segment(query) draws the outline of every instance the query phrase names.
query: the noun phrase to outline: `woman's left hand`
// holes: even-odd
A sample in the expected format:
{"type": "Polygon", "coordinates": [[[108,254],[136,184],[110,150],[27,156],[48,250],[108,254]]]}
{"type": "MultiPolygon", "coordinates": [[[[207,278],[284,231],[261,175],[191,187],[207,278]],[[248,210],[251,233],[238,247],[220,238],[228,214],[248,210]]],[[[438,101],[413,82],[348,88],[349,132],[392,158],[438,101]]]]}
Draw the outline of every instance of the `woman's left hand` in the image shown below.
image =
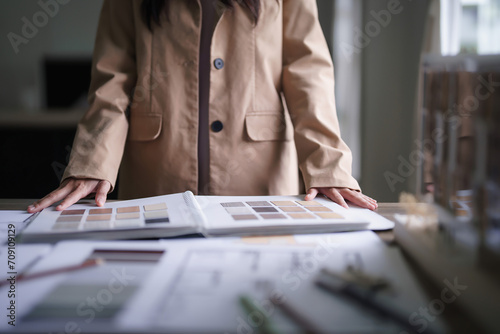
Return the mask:
{"type": "Polygon", "coordinates": [[[358,191],[347,188],[321,187],[323,188],[310,188],[305,197],[305,201],[312,200],[320,193],[324,195],[330,199],[343,207],[348,208],[347,204],[345,200],[347,200],[358,206],[372,210],[378,209],[377,201],[365,195],[358,191]]]}

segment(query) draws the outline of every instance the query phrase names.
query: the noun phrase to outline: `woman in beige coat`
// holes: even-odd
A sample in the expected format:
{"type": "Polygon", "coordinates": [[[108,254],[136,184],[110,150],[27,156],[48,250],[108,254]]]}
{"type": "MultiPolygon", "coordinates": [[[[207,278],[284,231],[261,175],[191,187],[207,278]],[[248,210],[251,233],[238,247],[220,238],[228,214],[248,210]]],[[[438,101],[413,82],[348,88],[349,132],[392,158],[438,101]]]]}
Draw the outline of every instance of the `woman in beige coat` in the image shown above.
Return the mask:
{"type": "Polygon", "coordinates": [[[92,79],[89,96],[90,108],[79,124],[71,156],[60,187],[28,208],[32,213],[62,200],[56,210],[61,210],[94,192],[97,205],[102,206],[113,188],[120,168],[119,197],[123,199],[159,195],[190,190],[199,194],[230,195],[286,195],[300,193],[299,170],[307,193],[306,200],[312,200],[319,192],[345,207],[345,199],[372,210],[377,207],[376,201],[361,193],[357,182],[351,175],[351,152],[340,137],[334,98],[333,64],[319,23],[316,0],[104,0],[94,49],[92,79]]]}

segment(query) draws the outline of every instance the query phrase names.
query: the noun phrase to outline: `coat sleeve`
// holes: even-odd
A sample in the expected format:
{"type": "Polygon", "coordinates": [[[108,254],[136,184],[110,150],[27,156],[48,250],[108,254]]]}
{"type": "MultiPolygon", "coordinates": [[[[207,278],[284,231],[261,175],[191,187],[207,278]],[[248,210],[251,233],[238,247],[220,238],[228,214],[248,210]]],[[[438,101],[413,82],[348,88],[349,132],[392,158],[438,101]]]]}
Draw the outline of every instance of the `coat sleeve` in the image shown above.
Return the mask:
{"type": "Polygon", "coordinates": [[[352,156],[350,150],[341,138],[335,105],[334,92],[334,81],[332,60],[318,18],[318,12],[315,0],[283,0],[283,74],[282,81],[284,97],[294,126],[294,135],[299,161],[299,166],[304,178],[306,190],[312,187],[344,187],[359,190],[359,186],[356,180],[351,175],[352,156]]]}
{"type": "Polygon", "coordinates": [[[123,154],[128,128],[128,123],[125,112],[129,104],[132,91],[137,79],[135,56],[135,26],[132,0],[105,0],[101,11],[94,50],[89,100],[90,107],[78,125],[69,163],[61,180],[71,177],[92,178],[109,181],[114,188],[119,167],[123,154]]]}

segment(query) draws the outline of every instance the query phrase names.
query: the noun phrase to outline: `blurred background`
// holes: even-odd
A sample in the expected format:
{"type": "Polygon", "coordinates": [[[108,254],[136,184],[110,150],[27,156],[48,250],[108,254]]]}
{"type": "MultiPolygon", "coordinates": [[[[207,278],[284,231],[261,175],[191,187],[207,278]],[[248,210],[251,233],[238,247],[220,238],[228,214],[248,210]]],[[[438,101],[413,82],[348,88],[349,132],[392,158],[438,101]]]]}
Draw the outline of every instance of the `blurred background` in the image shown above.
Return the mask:
{"type": "MultiPolygon", "coordinates": [[[[337,108],[343,136],[353,151],[354,159],[353,173],[360,182],[364,192],[382,202],[396,201],[402,191],[416,192],[419,166],[412,166],[409,157],[416,148],[415,140],[419,138],[419,112],[422,60],[427,55],[458,57],[465,55],[492,55],[500,53],[500,0],[369,0],[318,0],[320,20],[335,63],[337,108]]],[[[0,2],[0,30],[1,38],[0,69],[0,198],[38,198],[57,187],[68,159],[77,122],[87,107],[86,97],[90,78],[91,55],[102,0],[9,0],[0,2]]]]}

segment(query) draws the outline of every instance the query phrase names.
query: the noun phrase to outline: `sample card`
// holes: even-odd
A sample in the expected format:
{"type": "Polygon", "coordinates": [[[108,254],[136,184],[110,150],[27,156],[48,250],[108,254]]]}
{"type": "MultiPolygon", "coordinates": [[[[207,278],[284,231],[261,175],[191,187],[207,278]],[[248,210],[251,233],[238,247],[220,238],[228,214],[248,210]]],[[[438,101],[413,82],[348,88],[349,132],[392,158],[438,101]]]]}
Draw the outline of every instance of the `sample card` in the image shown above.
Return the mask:
{"type": "Polygon", "coordinates": [[[89,230],[100,229],[109,229],[115,227],[140,227],[148,224],[165,223],[169,223],[169,216],[166,203],[161,202],[139,206],[121,206],[114,208],[75,209],[68,209],[61,212],[55,223],[52,227],[53,230],[62,231],[89,230]]]}
{"type": "Polygon", "coordinates": [[[235,220],[257,220],[262,219],[266,220],[275,219],[309,219],[343,219],[344,217],[340,214],[335,212],[331,209],[315,201],[248,201],[246,202],[230,202],[220,203],[225,209],[228,214],[235,220]]]}

